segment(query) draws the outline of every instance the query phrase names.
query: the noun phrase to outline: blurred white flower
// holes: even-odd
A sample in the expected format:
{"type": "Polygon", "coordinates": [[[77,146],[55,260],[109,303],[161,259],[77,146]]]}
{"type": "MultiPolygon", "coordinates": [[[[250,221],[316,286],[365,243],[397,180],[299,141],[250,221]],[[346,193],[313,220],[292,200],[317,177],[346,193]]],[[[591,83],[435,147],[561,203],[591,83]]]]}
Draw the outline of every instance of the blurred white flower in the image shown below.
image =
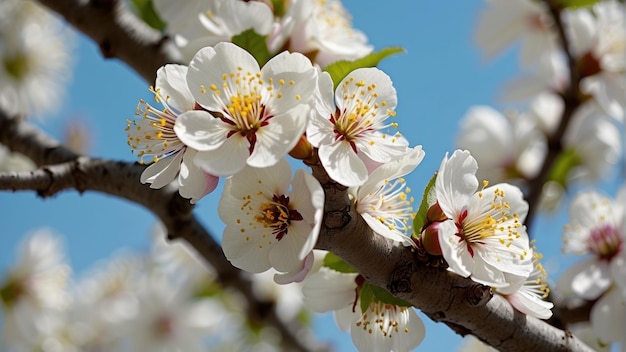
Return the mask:
{"type": "Polygon", "coordinates": [[[0,143],[0,172],[15,171],[31,171],[37,169],[37,167],[33,161],[29,158],[22,154],[17,152],[13,152],[6,147],[0,143]]]}
{"type": "Polygon", "coordinates": [[[615,342],[619,343],[621,352],[626,350],[626,334],[623,333],[626,331],[626,283],[620,283],[623,285],[616,285],[609,289],[593,306],[590,313],[590,323],[595,333],[601,342],[606,343],[611,343],[615,342]]]}
{"type": "Polygon", "coordinates": [[[610,287],[613,281],[611,273],[611,267],[620,263],[626,256],[624,249],[624,244],[626,240],[624,229],[626,198],[626,188],[622,188],[616,200],[612,200],[594,191],[583,192],[576,196],[570,205],[570,223],[564,227],[563,238],[564,243],[563,252],[581,255],[590,254],[591,256],[567,269],[560,278],[559,286],[570,287],[575,294],[585,299],[592,300],[597,298],[610,287]]]}
{"type": "Polygon", "coordinates": [[[58,235],[45,228],[36,231],[26,237],[21,243],[16,264],[7,271],[6,275],[0,285],[0,302],[4,311],[4,318],[2,335],[5,342],[11,345],[24,343],[32,344],[37,335],[38,324],[45,320],[47,316],[61,314],[67,307],[70,302],[70,297],[66,286],[71,269],[66,263],[61,241],[58,235]]]}
{"type": "Polygon", "coordinates": [[[504,115],[489,106],[473,106],[461,120],[461,128],[457,139],[459,148],[469,150],[476,159],[480,167],[476,174],[479,179],[488,179],[493,182],[513,182],[517,179],[529,179],[535,176],[542,165],[546,152],[546,145],[545,138],[537,131],[535,123],[525,114],[508,114],[504,115]]]}
{"type": "Polygon", "coordinates": [[[614,121],[609,119],[600,112],[592,102],[579,107],[572,118],[563,138],[563,143],[566,150],[572,150],[579,159],[579,163],[568,176],[571,180],[595,181],[599,180],[606,176],[614,165],[618,163],[622,150],[622,136],[614,121]]]}
{"type": "Polygon", "coordinates": [[[329,74],[323,72],[319,77],[319,93],[316,111],[307,128],[307,137],[312,145],[319,148],[318,153],[321,162],[330,177],[337,182],[348,187],[362,185],[372,170],[381,164],[406,153],[408,149],[408,141],[398,133],[389,136],[384,130],[397,127],[397,123],[389,123],[387,119],[394,116],[397,103],[396,92],[391,80],[385,73],[376,68],[361,68],[351,72],[340,82],[335,91],[329,74]]]}
{"type": "Polygon", "coordinates": [[[506,274],[510,274],[522,277],[528,277],[533,269],[532,255],[526,230],[523,224],[529,208],[519,188],[508,184],[498,184],[488,187],[485,180],[482,189],[478,189],[479,184],[475,174],[478,168],[476,161],[468,151],[456,150],[450,158],[446,155],[442,162],[437,176],[435,188],[437,202],[431,207],[440,207],[434,211],[442,214],[445,220],[432,224],[436,229],[443,256],[449,266],[449,270],[464,277],[468,277],[477,282],[494,287],[505,287],[509,285],[506,274]]]}
{"type": "Polygon", "coordinates": [[[354,199],[356,210],[372,229],[377,234],[402,243],[406,246],[412,246],[414,242],[410,239],[411,226],[410,221],[413,215],[412,203],[414,199],[409,195],[410,189],[402,177],[412,172],[421,162],[425,154],[421,146],[409,150],[406,154],[380,166],[374,170],[363,185],[349,190],[354,199]]]}
{"type": "Polygon", "coordinates": [[[49,114],[59,107],[64,96],[65,84],[71,75],[71,57],[70,50],[72,46],[73,38],[58,18],[53,16],[49,12],[34,1],[14,0],[5,0],[0,6],[0,83],[0,106],[10,115],[18,115],[40,117],[49,114]]]}
{"type": "Polygon", "coordinates": [[[183,197],[188,198],[194,203],[216,188],[220,178],[202,171],[193,161],[197,152],[183,144],[175,132],[175,127],[182,117],[193,113],[196,106],[195,100],[187,86],[186,77],[188,70],[186,66],[170,64],[162,67],[157,71],[156,88],[150,88],[157,102],[163,105],[165,109],[156,109],[141,99],[136,114],[139,118],[135,120],[129,120],[126,129],[131,152],[136,153],[141,163],[145,162],[143,157],[149,157],[151,165],[146,168],[142,174],[140,179],[142,183],[149,183],[151,188],[159,189],[167,185],[176,179],[179,185],[179,192],[183,197]]]}
{"type": "Polygon", "coordinates": [[[479,47],[483,49],[486,57],[490,58],[502,51],[513,42],[519,40],[521,44],[521,62],[526,66],[534,64],[544,53],[554,51],[556,47],[556,36],[552,29],[553,24],[548,10],[543,4],[530,0],[511,1],[503,0],[488,0],[488,6],[480,15],[475,34],[475,39],[479,47]]]}
{"type": "Polygon", "coordinates": [[[213,48],[205,47],[196,54],[190,64],[187,79],[191,93],[202,109],[188,112],[179,117],[174,128],[177,135],[186,145],[198,150],[193,163],[209,173],[220,176],[230,176],[240,171],[247,165],[254,167],[268,167],[276,164],[295,146],[304,132],[312,109],[313,97],[316,89],[317,73],[308,59],[301,54],[284,52],[271,59],[261,69],[253,57],[245,50],[231,43],[220,43],[213,48]]]}
{"type": "Polygon", "coordinates": [[[125,327],[127,337],[130,341],[132,351],[192,352],[199,352],[207,350],[204,344],[205,339],[211,334],[213,329],[221,322],[224,315],[220,304],[215,301],[204,298],[195,298],[185,289],[178,287],[173,287],[160,275],[153,275],[147,274],[137,292],[138,308],[136,314],[125,327]]]}
{"type": "MultiPolygon", "coordinates": [[[[263,272],[272,267],[279,272],[294,274],[303,270],[303,263],[311,253],[318,237],[323,213],[324,193],[320,184],[313,176],[300,169],[296,171],[292,182],[291,177],[291,168],[287,160],[281,159],[275,166],[264,168],[247,167],[241,172],[228,179],[219,205],[219,217],[226,223],[222,243],[224,253],[234,266],[253,273],[263,272]]],[[[297,281],[304,277],[294,277],[297,281]]]]}
{"type": "Polygon", "coordinates": [[[623,122],[626,105],[626,33],[624,29],[626,25],[625,15],[626,9],[625,5],[617,1],[601,1],[588,8],[566,11],[565,16],[569,31],[573,51],[578,60],[578,69],[582,77],[581,86],[583,92],[591,94],[604,109],[608,115],[623,122]]]}
{"type": "Polygon", "coordinates": [[[374,49],[368,43],[366,35],[360,31],[352,27],[351,17],[339,0],[296,0],[291,3],[284,18],[276,23],[274,35],[269,40],[270,47],[277,48],[283,45],[288,38],[289,49],[295,51],[307,54],[316,63],[322,67],[339,60],[354,60],[366,56],[374,49]]]}
{"type": "Polygon", "coordinates": [[[165,22],[167,26],[166,30],[173,36],[177,45],[181,49],[186,61],[190,61],[196,52],[203,47],[216,45],[220,42],[230,42],[233,37],[249,29],[253,29],[257,33],[261,35],[268,35],[271,31],[274,17],[269,6],[261,1],[225,0],[204,1],[198,0],[179,2],[167,0],[155,0],[154,5],[157,11],[165,22]]]}
{"type": "Polygon", "coordinates": [[[297,318],[297,314],[303,309],[303,302],[302,285],[296,282],[292,282],[287,284],[277,284],[274,280],[275,270],[269,270],[262,273],[252,274],[252,288],[255,296],[262,301],[267,301],[275,303],[276,314],[284,321],[287,322],[297,318]]]}

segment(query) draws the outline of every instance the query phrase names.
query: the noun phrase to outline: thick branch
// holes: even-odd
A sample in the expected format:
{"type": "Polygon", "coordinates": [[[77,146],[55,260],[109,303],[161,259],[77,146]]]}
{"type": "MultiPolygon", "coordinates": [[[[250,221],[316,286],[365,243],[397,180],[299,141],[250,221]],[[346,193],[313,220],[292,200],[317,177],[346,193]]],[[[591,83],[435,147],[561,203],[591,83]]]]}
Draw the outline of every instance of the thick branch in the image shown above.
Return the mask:
{"type": "Polygon", "coordinates": [[[175,187],[166,187],[156,191],[138,182],[145,167],[136,163],[91,158],[78,156],[57,142],[31,126],[8,117],[0,109],[0,142],[13,151],[21,152],[35,161],[42,169],[30,172],[0,174],[0,189],[15,190],[35,190],[42,196],[50,196],[64,189],[75,189],[81,192],[89,190],[116,196],[142,205],[157,216],[167,228],[169,239],[181,238],[190,244],[217,272],[220,283],[240,291],[245,297],[249,305],[248,315],[253,322],[274,327],[282,333],[284,347],[289,350],[306,351],[310,350],[294,330],[287,326],[276,313],[272,303],[258,301],[251,289],[251,282],[242,272],[231,265],[224,255],[220,246],[192,213],[193,207],[188,200],[181,197],[175,187]]]}
{"type": "Polygon", "coordinates": [[[98,44],[104,57],[109,58],[116,57],[130,66],[148,82],[154,82],[157,69],[167,63],[177,63],[182,61],[182,57],[179,51],[175,46],[166,36],[150,27],[123,7],[123,2],[116,0],[39,0],[42,4],[64,17],[71,25],[91,38],[98,44]]]}
{"type": "Polygon", "coordinates": [[[542,166],[539,172],[533,179],[529,181],[529,189],[526,199],[529,204],[529,210],[526,220],[527,227],[530,228],[535,216],[539,202],[541,198],[543,187],[557,158],[563,150],[562,144],[562,140],[568,125],[574,113],[582,103],[582,101],[579,93],[580,77],[576,68],[576,60],[571,51],[569,42],[561,16],[561,8],[558,0],[544,0],[547,6],[551,15],[558,33],[559,42],[564,53],[567,59],[569,71],[569,84],[562,94],[564,105],[564,109],[558,126],[554,132],[548,138],[548,149],[546,157],[542,166]]]}
{"type": "Polygon", "coordinates": [[[404,247],[373,233],[363,219],[349,206],[347,190],[329,180],[321,166],[313,164],[313,173],[321,180],[326,192],[326,210],[324,223],[318,244],[318,248],[331,251],[339,255],[356,269],[371,283],[385,288],[393,294],[413,304],[434,320],[445,323],[458,333],[465,335],[471,333],[490,345],[504,351],[592,351],[575,337],[544,322],[516,311],[506,300],[499,296],[492,297],[489,288],[448,272],[443,269],[424,265],[410,248],[404,247]]]}

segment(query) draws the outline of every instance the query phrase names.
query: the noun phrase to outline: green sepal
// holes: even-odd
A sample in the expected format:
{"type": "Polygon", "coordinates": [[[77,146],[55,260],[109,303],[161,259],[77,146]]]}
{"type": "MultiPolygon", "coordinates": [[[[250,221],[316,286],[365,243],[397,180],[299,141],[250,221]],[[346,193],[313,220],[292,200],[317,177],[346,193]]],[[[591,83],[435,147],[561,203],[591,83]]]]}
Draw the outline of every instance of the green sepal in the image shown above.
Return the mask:
{"type": "Polygon", "coordinates": [[[598,2],[600,1],[598,0],[560,0],[559,3],[562,8],[574,9],[586,7],[589,7],[593,5],[598,2]]]}
{"type": "Polygon", "coordinates": [[[574,149],[570,149],[563,152],[559,155],[555,161],[551,170],[548,176],[548,181],[554,181],[564,187],[562,188],[567,188],[567,182],[569,174],[574,167],[580,166],[582,162],[580,157],[574,149]]]}
{"type": "Polygon", "coordinates": [[[132,0],[132,3],[136,9],[137,15],[140,18],[151,27],[160,31],[164,31],[166,24],[160,17],[157,13],[154,7],[152,0],[132,0]]]}
{"type": "Polygon", "coordinates": [[[271,0],[271,1],[273,8],[274,16],[279,18],[285,16],[286,12],[285,0],[271,0]]]}
{"type": "Polygon", "coordinates": [[[369,307],[372,302],[381,302],[393,305],[407,307],[413,305],[408,302],[394,296],[386,290],[380,287],[374,285],[367,282],[364,282],[360,290],[359,295],[361,311],[364,313],[369,307]]]}
{"type": "Polygon", "coordinates": [[[253,29],[249,29],[237,35],[232,37],[232,43],[233,43],[246,50],[255,58],[261,68],[272,57],[267,46],[266,37],[256,33],[253,29]]]}
{"type": "Polygon", "coordinates": [[[427,212],[430,206],[436,202],[435,185],[437,174],[436,172],[431,178],[427,184],[424,190],[423,196],[418,210],[415,215],[413,221],[413,237],[419,237],[421,233],[422,228],[426,221],[427,212]]]}
{"type": "Polygon", "coordinates": [[[333,253],[329,252],[325,256],[323,262],[323,266],[341,273],[357,273],[357,271],[347,263],[340,257],[333,253]]]}
{"type": "Polygon", "coordinates": [[[377,52],[372,53],[362,58],[352,61],[343,60],[337,61],[327,66],[323,69],[330,74],[335,89],[341,81],[351,72],[358,68],[375,67],[384,59],[392,55],[404,52],[404,49],[400,47],[388,47],[390,48],[385,48],[377,52]]]}

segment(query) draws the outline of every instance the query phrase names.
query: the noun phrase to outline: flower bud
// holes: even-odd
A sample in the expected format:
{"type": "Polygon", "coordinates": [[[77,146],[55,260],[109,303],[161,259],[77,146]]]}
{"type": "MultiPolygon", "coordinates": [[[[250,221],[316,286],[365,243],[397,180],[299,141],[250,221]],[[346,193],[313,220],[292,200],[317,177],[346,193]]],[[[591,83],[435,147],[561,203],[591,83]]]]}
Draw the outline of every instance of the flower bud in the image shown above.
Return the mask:
{"type": "Polygon", "coordinates": [[[429,224],[446,220],[448,218],[447,216],[440,207],[438,202],[437,202],[431,206],[427,211],[426,215],[427,221],[426,219],[427,224],[429,224]]]}
{"type": "Polygon", "coordinates": [[[313,147],[308,141],[305,135],[302,135],[297,143],[294,147],[289,153],[290,156],[296,159],[305,160],[309,159],[312,155],[313,151],[313,147]]]}
{"type": "Polygon", "coordinates": [[[422,243],[424,248],[426,252],[432,255],[441,255],[442,251],[440,246],[439,237],[438,235],[439,231],[438,227],[440,226],[440,222],[434,222],[424,229],[421,236],[422,243]]]}

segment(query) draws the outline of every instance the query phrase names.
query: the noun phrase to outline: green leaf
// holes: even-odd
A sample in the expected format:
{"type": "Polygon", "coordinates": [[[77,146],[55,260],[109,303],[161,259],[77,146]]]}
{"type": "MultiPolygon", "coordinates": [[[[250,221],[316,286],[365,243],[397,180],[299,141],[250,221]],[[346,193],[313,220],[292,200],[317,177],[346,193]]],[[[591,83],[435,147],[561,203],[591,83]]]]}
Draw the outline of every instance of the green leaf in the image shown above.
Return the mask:
{"type": "Polygon", "coordinates": [[[377,66],[383,59],[395,54],[404,52],[404,49],[400,47],[388,47],[390,48],[385,48],[377,52],[372,53],[360,59],[352,61],[343,60],[335,62],[327,66],[324,70],[330,74],[334,84],[335,89],[341,81],[351,72],[358,68],[373,67],[377,66]]]}
{"type": "Polygon", "coordinates": [[[569,149],[561,153],[557,158],[548,176],[548,181],[554,181],[558,183],[565,188],[567,187],[567,182],[569,174],[574,167],[580,166],[582,162],[580,157],[574,149],[569,149]]]}
{"type": "Polygon", "coordinates": [[[598,0],[560,0],[560,4],[562,8],[566,8],[573,9],[592,6],[593,5],[598,2],[600,1],[598,0]]]}
{"type": "Polygon", "coordinates": [[[369,283],[365,282],[361,288],[359,295],[361,308],[362,312],[365,312],[373,301],[376,302],[381,302],[398,306],[413,306],[410,303],[394,296],[386,290],[382,288],[369,283]]]}
{"type": "Polygon", "coordinates": [[[324,258],[323,262],[323,266],[327,267],[333,270],[343,273],[357,273],[357,271],[348,264],[341,258],[333,253],[328,252],[324,258]]]}
{"type": "Polygon", "coordinates": [[[423,195],[422,200],[413,220],[413,236],[416,237],[420,236],[422,228],[426,221],[426,216],[428,209],[431,205],[435,203],[436,199],[435,190],[435,184],[437,173],[435,173],[431,178],[425,187],[423,195]]]}
{"type": "Polygon", "coordinates": [[[266,37],[256,33],[253,29],[249,29],[237,35],[232,38],[232,43],[233,43],[246,50],[255,58],[261,67],[272,57],[267,46],[266,41],[266,37]]]}
{"type": "Polygon", "coordinates": [[[133,4],[137,12],[138,17],[140,18],[150,26],[155,29],[162,31],[165,29],[166,24],[159,16],[155,10],[152,0],[132,0],[132,4],[133,4]]]}

